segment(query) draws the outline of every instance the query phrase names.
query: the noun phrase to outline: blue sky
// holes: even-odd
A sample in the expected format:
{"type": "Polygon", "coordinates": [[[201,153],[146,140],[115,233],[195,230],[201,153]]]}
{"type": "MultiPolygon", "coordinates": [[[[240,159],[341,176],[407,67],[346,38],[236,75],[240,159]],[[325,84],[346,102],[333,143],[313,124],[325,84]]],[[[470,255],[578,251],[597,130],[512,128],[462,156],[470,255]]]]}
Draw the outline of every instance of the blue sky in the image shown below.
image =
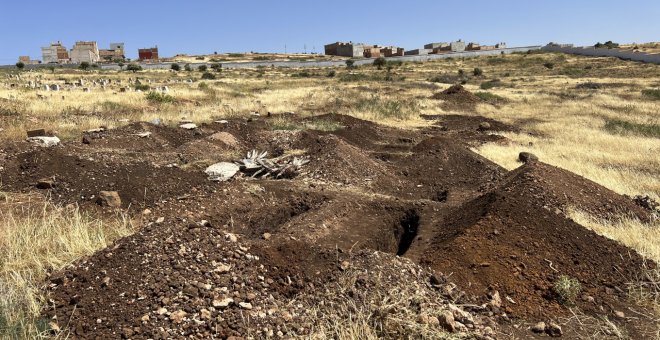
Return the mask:
{"type": "Polygon", "coordinates": [[[340,40],[355,41],[385,45],[398,45],[412,50],[428,42],[460,39],[488,44],[504,41],[513,46],[544,44],[551,41],[590,45],[598,41],[635,42],[660,41],[660,0],[597,1],[561,0],[546,1],[426,0],[386,1],[327,1],[321,2],[294,0],[266,1],[218,1],[204,0],[172,1],[168,0],[58,1],[48,0],[16,1],[2,0],[0,26],[0,64],[13,64],[21,54],[40,59],[40,47],[60,39],[69,49],[76,40],[96,40],[103,49],[111,42],[125,42],[128,57],[135,58],[139,47],[159,46],[161,56],[171,56],[178,53],[192,54],[253,51],[266,52],[283,52],[286,44],[288,52],[323,51],[323,44],[340,40]]]}

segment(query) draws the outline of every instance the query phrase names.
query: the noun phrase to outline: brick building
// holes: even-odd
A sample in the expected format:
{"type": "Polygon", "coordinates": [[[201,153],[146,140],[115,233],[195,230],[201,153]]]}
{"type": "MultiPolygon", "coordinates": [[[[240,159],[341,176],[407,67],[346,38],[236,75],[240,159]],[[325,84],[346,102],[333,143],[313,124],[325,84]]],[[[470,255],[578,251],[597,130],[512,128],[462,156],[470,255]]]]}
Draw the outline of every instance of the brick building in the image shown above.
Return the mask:
{"type": "Polygon", "coordinates": [[[143,61],[146,60],[158,60],[159,56],[158,47],[154,47],[152,48],[147,48],[139,49],[138,52],[138,56],[139,60],[143,61]]]}
{"type": "Polygon", "coordinates": [[[53,63],[67,63],[70,61],[69,54],[66,48],[61,44],[63,43],[59,42],[51,43],[49,46],[41,48],[42,52],[42,59],[44,64],[53,63]]]}

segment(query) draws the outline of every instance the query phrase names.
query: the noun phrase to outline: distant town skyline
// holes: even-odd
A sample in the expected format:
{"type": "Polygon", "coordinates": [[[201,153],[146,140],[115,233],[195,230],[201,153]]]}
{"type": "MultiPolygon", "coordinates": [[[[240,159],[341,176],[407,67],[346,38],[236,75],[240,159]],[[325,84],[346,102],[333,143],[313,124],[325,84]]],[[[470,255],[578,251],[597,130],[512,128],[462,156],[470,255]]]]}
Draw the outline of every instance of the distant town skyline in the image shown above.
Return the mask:
{"type": "Polygon", "coordinates": [[[110,5],[98,3],[66,4],[35,0],[28,10],[23,3],[11,2],[3,5],[5,16],[0,23],[1,37],[0,64],[13,64],[22,55],[28,55],[33,59],[41,59],[41,48],[59,40],[69,49],[78,41],[96,41],[100,47],[119,42],[125,43],[126,57],[136,59],[139,48],[159,47],[161,57],[168,57],[177,54],[205,54],[233,52],[290,52],[323,53],[323,45],[338,41],[350,41],[417,49],[430,42],[461,40],[489,44],[505,41],[510,47],[545,44],[551,41],[587,45],[610,40],[622,43],[660,41],[660,2],[646,1],[543,1],[533,2],[516,0],[495,2],[483,0],[461,1],[431,1],[411,0],[400,5],[382,1],[354,2],[341,0],[326,4],[319,4],[297,0],[280,2],[260,1],[241,3],[200,0],[182,5],[181,1],[135,1],[117,0],[110,5]]]}

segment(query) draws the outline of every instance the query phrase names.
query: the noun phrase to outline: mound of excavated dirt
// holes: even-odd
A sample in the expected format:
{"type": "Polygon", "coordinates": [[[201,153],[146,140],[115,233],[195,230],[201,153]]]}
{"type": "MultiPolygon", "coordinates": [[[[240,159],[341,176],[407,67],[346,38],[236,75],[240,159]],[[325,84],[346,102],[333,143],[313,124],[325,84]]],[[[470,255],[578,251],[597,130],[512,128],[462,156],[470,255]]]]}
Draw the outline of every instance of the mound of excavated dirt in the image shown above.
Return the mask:
{"type": "Polygon", "coordinates": [[[562,274],[578,279],[582,286],[582,291],[576,302],[582,310],[614,318],[615,311],[625,310],[629,302],[626,293],[626,284],[635,280],[644,261],[637,253],[614,241],[604,238],[566,218],[562,211],[567,205],[576,205],[601,216],[623,210],[645,218],[645,212],[623,197],[569,172],[536,161],[514,171],[494,190],[476,199],[467,202],[437,221],[442,225],[430,226],[434,235],[428,248],[420,253],[420,261],[445,273],[451,273],[455,281],[469,285],[468,292],[479,294],[495,289],[503,296],[503,310],[512,316],[530,319],[561,315],[567,311],[560,303],[551,287],[562,274]]]}
{"type": "Polygon", "coordinates": [[[467,90],[460,84],[456,84],[440,92],[433,95],[431,98],[444,101],[443,108],[447,110],[460,110],[473,111],[480,100],[481,99],[467,90]]]}
{"type": "MultiPolygon", "coordinates": [[[[570,315],[570,311],[558,302],[551,287],[561,274],[579,279],[583,289],[576,302],[581,310],[596,318],[605,317],[634,338],[644,338],[654,323],[641,317],[632,322],[613,316],[615,310],[652,314],[628,300],[625,284],[640,274],[642,259],[632,250],[597,235],[564,216],[571,205],[603,218],[624,212],[646,221],[650,213],[633,202],[575,174],[535,161],[509,172],[468,149],[489,139],[482,123],[489,123],[491,129],[516,129],[481,117],[441,116],[444,127],[403,131],[340,115],[300,118],[299,124],[326,120],[336,131],[273,131],[265,118],[203,124],[193,131],[138,122],[115,130],[86,134],[87,144],[77,139],[49,149],[22,143],[0,144],[0,181],[3,191],[42,194],[59,203],[76,203],[91,213],[99,213],[93,197],[101,191],[117,191],[132,220],[146,222],[138,232],[52,276],[48,290],[51,302],[43,315],[78,338],[218,338],[237,336],[261,338],[324,335],[330,338],[363,315],[377,331],[377,336],[397,339],[409,334],[424,338],[436,335],[449,309],[458,322],[449,328],[475,336],[497,337],[492,332],[505,326],[522,332],[521,339],[531,335],[525,325],[570,315]],[[238,176],[226,182],[212,182],[194,165],[203,160],[229,161],[251,149],[268,151],[271,155],[302,154],[310,159],[295,179],[261,180],[238,176]],[[42,178],[52,179],[52,186],[34,185],[42,178]],[[429,281],[429,268],[442,273],[429,281]],[[462,306],[467,311],[457,311],[448,302],[462,306]]],[[[445,98],[469,98],[469,92],[457,87],[439,96],[445,98]]]]}

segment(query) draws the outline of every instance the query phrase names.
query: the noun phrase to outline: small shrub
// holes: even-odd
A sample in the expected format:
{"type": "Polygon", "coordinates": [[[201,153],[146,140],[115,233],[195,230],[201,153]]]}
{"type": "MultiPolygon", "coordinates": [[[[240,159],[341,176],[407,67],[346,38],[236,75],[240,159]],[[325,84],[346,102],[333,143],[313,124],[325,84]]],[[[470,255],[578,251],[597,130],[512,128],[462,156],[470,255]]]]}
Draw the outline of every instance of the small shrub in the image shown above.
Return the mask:
{"type": "Polygon", "coordinates": [[[346,63],[346,68],[350,69],[353,68],[354,68],[354,60],[348,59],[350,60],[346,60],[345,65],[346,63]]]}
{"type": "Polygon", "coordinates": [[[192,66],[191,68],[190,64],[185,64],[184,66],[184,70],[188,72],[191,72],[192,70],[192,66]]]}
{"type": "Polygon", "coordinates": [[[136,90],[144,91],[148,91],[150,90],[150,86],[146,84],[139,84],[134,86],[136,90]]]}
{"type": "Polygon", "coordinates": [[[150,92],[146,95],[146,99],[151,102],[160,103],[172,103],[176,102],[176,99],[170,95],[157,92],[150,92]]]}
{"type": "Polygon", "coordinates": [[[480,86],[480,87],[482,90],[486,90],[501,86],[503,85],[499,79],[494,79],[489,81],[483,82],[480,86]]]}
{"type": "Polygon", "coordinates": [[[479,77],[483,75],[483,70],[480,68],[474,68],[473,73],[474,76],[479,77]]]}
{"type": "Polygon", "coordinates": [[[216,79],[216,76],[212,73],[208,72],[204,72],[201,77],[201,79],[208,80],[212,80],[216,79]]]}
{"type": "Polygon", "coordinates": [[[460,82],[460,78],[458,76],[450,74],[444,74],[436,76],[435,76],[428,80],[435,83],[450,84],[455,84],[459,82],[460,82]]]}
{"type": "Polygon", "coordinates": [[[382,57],[378,57],[380,58],[376,58],[373,62],[373,65],[377,67],[380,70],[386,63],[386,59],[382,57]]]}
{"type": "Polygon", "coordinates": [[[229,53],[228,55],[229,57],[238,58],[244,57],[246,55],[239,53],[229,53]]]}
{"type": "Polygon", "coordinates": [[[293,77],[304,78],[308,78],[312,76],[312,74],[305,70],[297,73],[293,73],[292,76],[293,77]]]}
{"type": "Polygon", "coordinates": [[[505,98],[501,96],[494,94],[490,92],[484,92],[486,91],[482,92],[476,92],[475,95],[483,101],[492,104],[502,104],[507,102],[509,101],[505,98]]]}
{"type": "Polygon", "coordinates": [[[181,66],[178,64],[175,63],[171,65],[171,69],[178,72],[179,71],[181,70],[181,66]]]}
{"type": "Polygon", "coordinates": [[[201,90],[208,90],[210,88],[208,84],[204,82],[200,82],[198,85],[198,88],[201,90]]]}
{"type": "Polygon", "coordinates": [[[142,70],[142,67],[139,65],[134,63],[130,63],[126,68],[126,70],[131,71],[134,73],[135,73],[142,70]]]}
{"type": "Polygon", "coordinates": [[[91,66],[89,62],[81,62],[79,66],[80,69],[83,70],[88,70],[91,66]]]}
{"type": "Polygon", "coordinates": [[[199,56],[194,59],[198,60],[202,60],[201,61],[205,60],[205,57],[199,56]]]}
{"type": "Polygon", "coordinates": [[[544,67],[548,69],[552,69],[554,68],[554,64],[551,62],[545,62],[543,65],[544,67]]]}
{"type": "Polygon", "coordinates": [[[26,65],[22,62],[20,61],[15,64],[15,65],[19,70],[23,70],[25,66],[26,65]]]}
{"type": "Polygon", "coordinates": [[[208,69],[206,65],[201,65],[196,69],[201,72],[206,72],[207,70],[208,69]]]}
{"type": "Polygon", "coordinates": [[[327,74],[326,76],[330,78],[335,77],[336,75],[336,71],[334,70],[330,70],[327,74]]]}
{"type": "Polygon", "coordinates": [[[645,89],[647,90],[642,90],[642,96],[648,99],[655,100],[660,100],[660,89],[645,89]]]}
{"type": "Polygon", "coordinates": [[[221,72],[222,68],[222,64],[218,63],[215,63],[211,64],[210,68],[216,72],[221,72]]]}
{"type": "Polygon", "coordinates": [[[559,302],[565,305],[573,305],[575,302],[582,288],[580,283],[577,279],[564,275],[562,275],[555,281],[552,288],[554,292],[557,296],[559,302]]]}

